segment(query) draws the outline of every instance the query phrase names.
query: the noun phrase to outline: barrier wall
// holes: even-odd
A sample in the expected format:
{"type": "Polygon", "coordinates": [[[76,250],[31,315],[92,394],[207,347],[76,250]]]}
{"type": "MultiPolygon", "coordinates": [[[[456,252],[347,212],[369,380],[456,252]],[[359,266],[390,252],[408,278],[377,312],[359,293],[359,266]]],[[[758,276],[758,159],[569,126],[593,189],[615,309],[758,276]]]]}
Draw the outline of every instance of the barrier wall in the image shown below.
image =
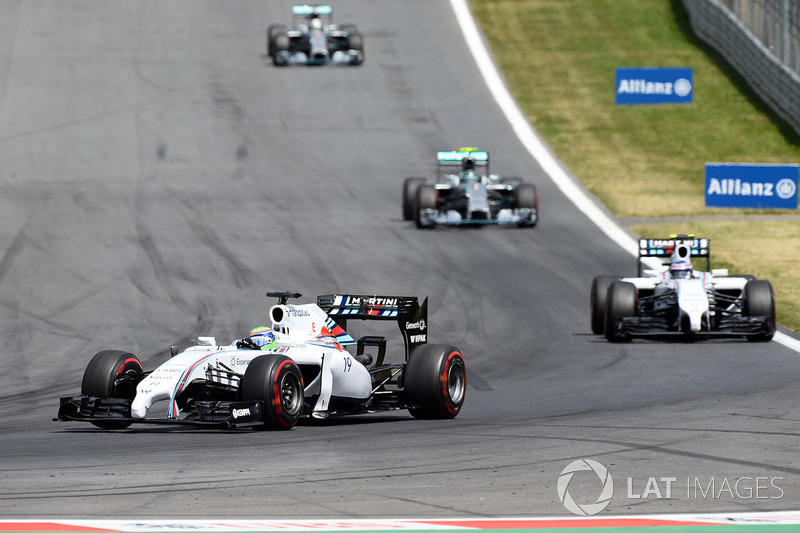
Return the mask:
{"type": "Polygon", "coordinates": [[[800,134],[800,36],[800,0],[682,0],[689,15],[692,28],[696,35],[718,51],[747,81],[765,102],[769,105],[800,134]]]}

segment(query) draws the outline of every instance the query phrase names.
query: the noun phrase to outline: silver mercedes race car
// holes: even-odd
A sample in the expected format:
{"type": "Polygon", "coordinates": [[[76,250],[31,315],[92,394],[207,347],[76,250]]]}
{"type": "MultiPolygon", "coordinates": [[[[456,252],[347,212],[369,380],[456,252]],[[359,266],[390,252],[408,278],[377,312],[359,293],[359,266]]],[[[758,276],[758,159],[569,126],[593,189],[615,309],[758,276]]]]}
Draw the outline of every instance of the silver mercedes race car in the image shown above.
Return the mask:
{"type": "Polygon", "coordinates": [[[533,227],[539,222],[538,196],[535,186],[515,177],[503,177],[489,173],[489,152],[474,148],[461,148],[455,151],[437,151],[437,177],[435,181],[420,177],[406,177],[403,186],[402,208],[404,220],[414,220],[417,228],[426,229],[442,225],[463,225],[475,227],[486,225],[515,225],[521,227],[533,227]]]}
{"type": "Polygon", "coordinates": [[[776,314],[773,288],[769,281],[756,279],[752,275],[729,276],[727,269],[710,269],[710,244],[708,239],[700,239],[687,235],[674,235],[666,239],[639,239],[639,275],[635,277],[598,276],[594,278],[591,290],[591,327],[594,334],[603,334],[610,342],[625,342],[635,337],[660,336],[677,336],[689,340],[713,337],[744,337],[750,341],[770,341],[776,332],[776,314]],[[691,259],[705,260],[705,271],[696,271],[691,259]]]}
{"type": "Polygon", "coordinates": [[[269,26],[267,32],[267,54],[276,66],[285,66],[291,64],[317,65],[331,63],[350,65],[361,65],[364,60],[364,47],[363,38],[354,24],[332,24],[332,7],[328,5],[295,5],[292,9],[292,30],[283,24],[274,24],[269,26]]]}
{"type": "Polygon", "coordinates": [[[406,409],[416,418],[446,419],[455,417],[461,409],[466,393],[466,366],[460,351],[451,345],[427,343],[427,299],[420,305],[416,297],[376,296],[338,294],[319,296],[316,303],[296,305],[287,302],[302,295],[288,292],[267,293],[279,301],[269,310],[272,325],[255,328],[249,336],[221,346],[214,337],[200,337],[197,344],[180,352],[173,346],[172,357],[152,371],[145,371],[139,359],[128,351],[102,350],[92,358],[84,373],[80,395],[61,398],[57,421],[85,421],[105,429],[123,429],[134,423],[176,423],[279,430],[292,428],[302,416],[322,419],[333,416],[406,409]],[[357,341],[344,330],[351,320],[392,321],[398,324],[405,348],[400,360],[387,358],[387,339],[382,336],[363,336],[357,341]],[[355,346],[354,354],[346,348],[355,346]]]}

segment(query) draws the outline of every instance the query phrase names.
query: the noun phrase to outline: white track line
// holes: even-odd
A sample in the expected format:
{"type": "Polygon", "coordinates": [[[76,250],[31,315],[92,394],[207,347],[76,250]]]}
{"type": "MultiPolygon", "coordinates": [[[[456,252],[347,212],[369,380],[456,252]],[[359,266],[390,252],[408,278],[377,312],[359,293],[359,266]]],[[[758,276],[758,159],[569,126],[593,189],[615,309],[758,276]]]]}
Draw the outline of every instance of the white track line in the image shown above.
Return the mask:
{"type": "Polygon", "coordinates": [[[800,353],[800,340],[790,336],[779,331],[775,333],[773,340],[786,347],[800,353]]]}
{"type": "Polygon", "coordinates": [[[598,532],[610,526],[609,522],[621,521],[614,529],[647,527],[636,524],[642,520],[659,522],[658,526],[673,526],[677,523],[690,522],[706,525],[748,525],[763,531],[763,525],[786,524],[800,524],[800,510],[786,511],[679,514],[608,515],[586,517],[580,516],[467,518],[423,518],[413,519],[401,518],[347,519],[242,519],[220,520],[171,518],[155,519],[68,519],[53,518],[27,519],[0,519],[0,531],[65,531],[64,525],[74,528],[85,528],[86,533],[95,533],[99,530],[132,533],[162,533],[166,531],[192,531],[198,533],[253,533],[275,531],[295,532],[310,531],[349,531],[353,532],[374,531],[479,531],[483,529],[495,529],[494,524],[510,532],[523,530],[534,531],[543,527],[552,527],[567,530],[581,523],[581,530],[590,529],[598,532]]]}
{"type": "Polygon", "coordinates": [[[467,44],[490,91],[521,142],[559,189],[610,238],[635,258],[638,254],[638,243],[600,209],[569,177],[560,164],[552,155],[519,108],[504,83],[483,41],[470,11],[466,0],[451,0],[451,4],[467,44]]]}
{"type": "MultiPolygon", "coordinates": [[[[468,47],[491,93],[517,136],[523,145],[542,168],[546,174],[571,202],[613,241],[633,256],[638,256],[638,243],[613,219],[608,216],[581,188],[576,185],[533,128],[517,105],[502,79],[486,47],[468,6],[468,0],[449,0],[468,47]]],[[[800,340],[777,331],[773,340],[786,347],[800,353],[800,340]]]]}

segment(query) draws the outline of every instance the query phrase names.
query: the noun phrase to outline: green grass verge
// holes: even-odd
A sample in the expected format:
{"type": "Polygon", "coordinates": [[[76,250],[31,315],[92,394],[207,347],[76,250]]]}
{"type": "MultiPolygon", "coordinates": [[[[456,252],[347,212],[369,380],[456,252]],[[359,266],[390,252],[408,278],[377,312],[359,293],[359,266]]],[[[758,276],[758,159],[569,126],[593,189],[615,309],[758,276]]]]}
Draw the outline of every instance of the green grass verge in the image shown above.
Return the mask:
{"type": "Polygon", "coordinates": [[[691,233],[712,239],[712,266],[771,280],[776,289],[779,323],[800,332],[800,270],[793,264],[800,256],[800,221],[796,220],[797,210],[769,211],[706,208],[704,204],[704,167],[706,162],[751,163],[798,163],[800,159],[800,136],[777,117],[715,52],[693,36],[681,0],[470,0],[471,7],[489,42],[511,90],[531,123],[582,182],[619,217],[636,217],[635,233],[648,237],[662,237],[671,233],[691,233]],[[614,102],[615,67],[691,67],[694,75],[694,103],[688,104],[649,106],[617,106],[614,102]],[[691,217],[700,215],[714,217],[713,221],[681,221],[679,225],[659,224],[658,217],[691,217]],[[741,216],[767,213],[785,218],[770,221],[756,216],[741,220],[741,216]]]}

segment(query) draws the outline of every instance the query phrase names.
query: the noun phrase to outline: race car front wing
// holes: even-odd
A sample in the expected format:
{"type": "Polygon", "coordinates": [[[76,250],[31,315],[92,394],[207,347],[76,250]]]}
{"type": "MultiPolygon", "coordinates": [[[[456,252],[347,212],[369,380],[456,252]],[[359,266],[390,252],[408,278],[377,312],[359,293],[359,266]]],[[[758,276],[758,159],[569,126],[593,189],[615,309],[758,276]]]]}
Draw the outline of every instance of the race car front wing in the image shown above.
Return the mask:
{"type": "Polygon", "coordinates": [[[276,52],[276,62],[280,65],[292,65],[296,64],[303,65],[317,65],[331,63],[345,65],[359,65],[363,63],[364,57],[363,52],[356,50],[338,50],[329,55],[322,58],[313,58],[302,52],[280,51],[276,52]]]}
{"type": "Polygon", "coordinates": [[[617,330],[618,334],[636,337],[685,335],[692,334],[705,337],[744,337],[768,334],[775,330],[775,324],[771,317],[765,316],[734,316],[721,318],[718,323],[711,328],[707,327],[697,332],[686,332],[678,329],[664,318],[643,316],[645,317],[621,317],[617,330]]]}
{"type": "Polygon", "coordinates": [[[132,418],[131,413],[132,400],[119,398],[104,398],[82,395],[70,397],[62,397],[56,421],[111,421],[145,423],[208,425],[230,427],[249,427],[263,423],[264,410],[263,401],[198,401],[194,403],[194,409],[188,411],[186,415],[179,419],[155,418],[132,418]]]}
{"type": "Polygon", "coordinates": [[[538,216],[534,209],[526,208],[520,208],[518,209],[503,209],[498,212],[496,218],[491,218],[487,212],[478,217],[472,218],[464,218],[457,210],[440,210],[428,209],[421,211],[420,218],[421,225],[430,227],[437,226],[454,226],[465,225],[469,226],[490,225],[535,225],[538,220],[538,216]]]}

